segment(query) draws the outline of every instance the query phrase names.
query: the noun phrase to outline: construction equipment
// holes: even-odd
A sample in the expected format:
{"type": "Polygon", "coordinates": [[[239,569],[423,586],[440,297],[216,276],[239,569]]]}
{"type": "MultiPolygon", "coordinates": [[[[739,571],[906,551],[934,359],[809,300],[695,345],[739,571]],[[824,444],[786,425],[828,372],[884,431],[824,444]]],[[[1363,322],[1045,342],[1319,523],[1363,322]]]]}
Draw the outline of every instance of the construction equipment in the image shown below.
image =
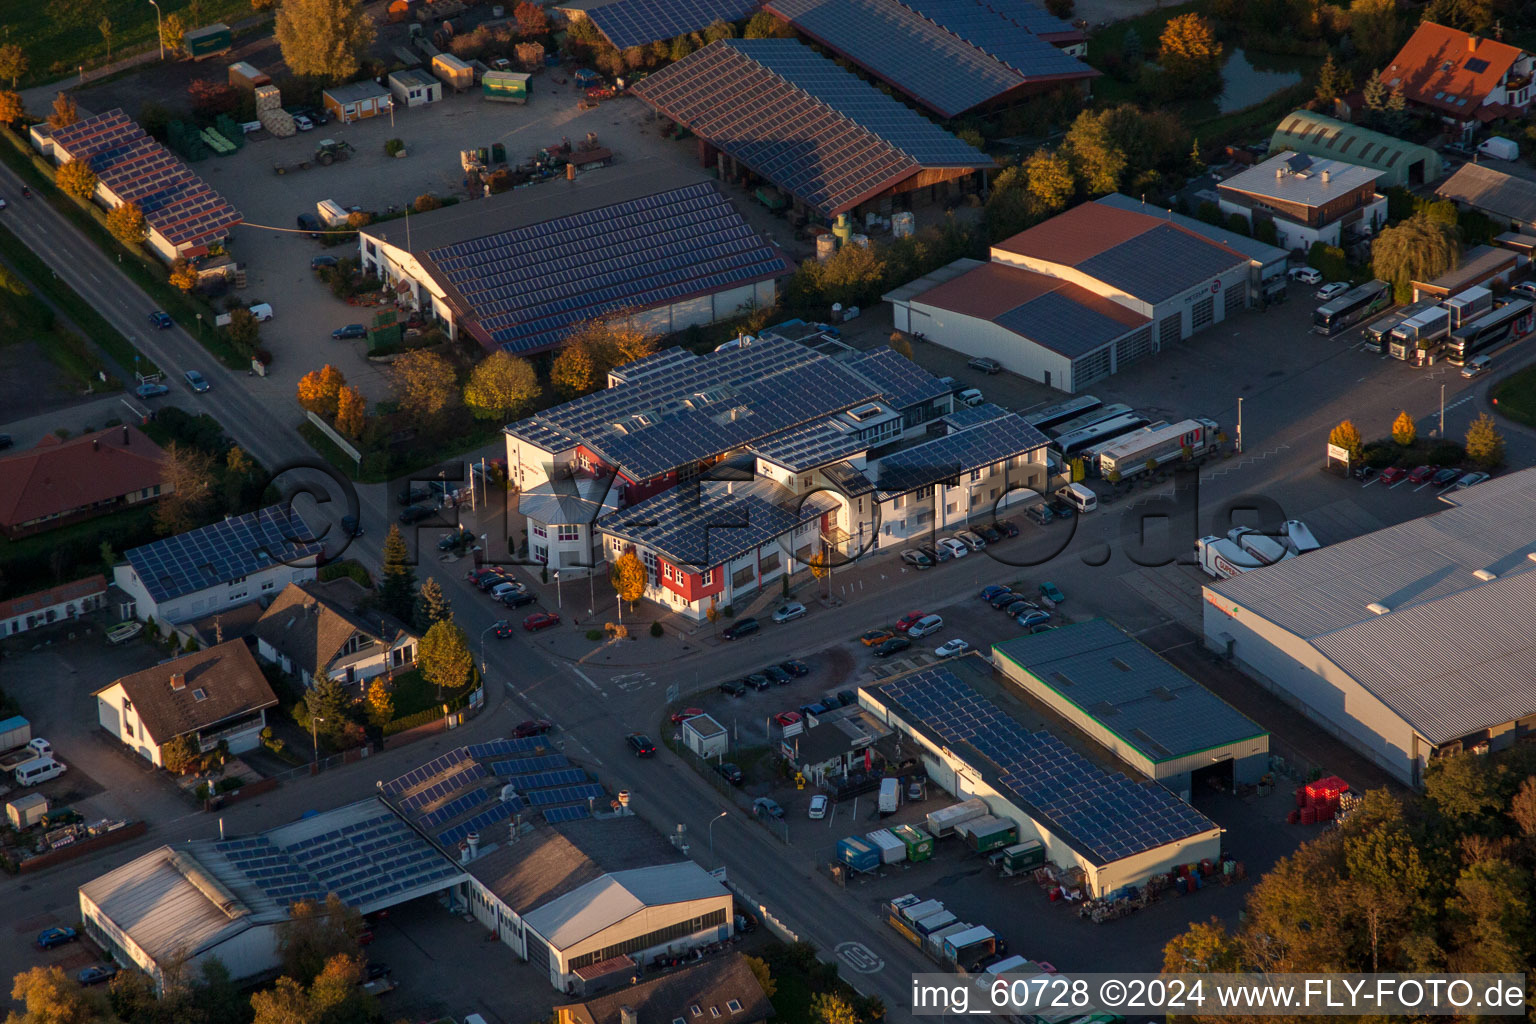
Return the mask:
{"type": "Polygon", "coordinates": [[[328,166],[335,162],[349,159],[355,151],[350,142],[325,139],[320,141],[315,151],[314,160],[322,166],[328,166]]]}

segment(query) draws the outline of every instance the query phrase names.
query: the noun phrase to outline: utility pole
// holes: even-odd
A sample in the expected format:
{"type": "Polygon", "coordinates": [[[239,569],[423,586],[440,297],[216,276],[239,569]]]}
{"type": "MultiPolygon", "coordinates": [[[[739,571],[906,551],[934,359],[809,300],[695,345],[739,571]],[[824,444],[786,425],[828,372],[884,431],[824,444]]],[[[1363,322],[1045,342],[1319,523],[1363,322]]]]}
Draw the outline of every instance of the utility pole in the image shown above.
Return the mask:
{"type": "Polygon", "coordinates": [[[1445,435],[1444,420],[1445,402],[1444,404],[1445,390],[1445,386],[1443,382],[1440,386],[1440,404],[1438,437],[1443,439],[1445,435]]]}
{"type": "Polygon", "coordinates": [[[1243,406],[1243,399],[1240,395],[1238,398],[1238,410],[1236,434],[1236,445],[1237,453],[1241,454],[1243,450],[1242,416],[1243,406]]]}
{"type": "Polygon", "coordinates": [[[156,9],[157,27],[157,38],[159,42],[159,58],[162,63],[165,59],[164,54],[164,49],[163,34],[161,20],[161,10],[157,0],[149,0],[149,3],[156,9]]]}

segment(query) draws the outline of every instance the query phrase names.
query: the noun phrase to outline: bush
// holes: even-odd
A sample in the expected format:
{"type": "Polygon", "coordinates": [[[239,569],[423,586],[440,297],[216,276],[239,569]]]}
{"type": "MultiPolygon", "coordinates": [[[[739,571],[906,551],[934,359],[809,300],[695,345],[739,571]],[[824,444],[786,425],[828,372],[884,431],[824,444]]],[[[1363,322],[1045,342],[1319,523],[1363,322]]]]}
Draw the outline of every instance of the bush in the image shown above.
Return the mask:
{"type": "Polygon", "coordinates": [[[405,148],[403,140],[396,138],[392,138],[385,141],[384,147],[386,154],[391,157],[394,157],[405,148]]]}
{"type": "Polygon", "coordinates": [[[217,793],[224,793],[236,790],[242,787],[242,783],[239,779],[231,777],[220,778],[215,787],[217,793]]]}
{"type": "Polygon", "coordinates": [[[1350,276],[1347,261],[1343,250],[1320,241],[1314,243],[1308,253],[1308,265],[1320,271],[1327,281],[1347,281],[1350,276]]]}
{"type": "Polygon", "coordinates": [[[200,802],[206,802],[209,798],[210,794],[210,790],[207,783],[200,783],[194,791],[195,798],[200,802]]]}
{"type": "Polygon", "coordinates": [[[603,639],[604,635],[603,631],[598,629],[589,629],[585,634],[587,641],[599,641],[603,639]]]}
{"type": "Polygon", "coordinates": [[[651,636],[655,638],[661,638],[664,634],[664,630],[659,622],[653,622],[650,627],[649,631],[651,636]]]}

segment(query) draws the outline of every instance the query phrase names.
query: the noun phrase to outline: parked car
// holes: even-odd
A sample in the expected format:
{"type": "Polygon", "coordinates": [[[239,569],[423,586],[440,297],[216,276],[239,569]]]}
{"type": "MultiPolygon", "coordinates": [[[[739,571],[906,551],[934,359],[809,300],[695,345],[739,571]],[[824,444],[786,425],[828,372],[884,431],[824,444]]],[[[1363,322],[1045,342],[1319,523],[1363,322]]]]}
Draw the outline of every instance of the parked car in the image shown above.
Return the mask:
{"type": "Polygon", "coordinates": [[[982,550],[986,546],[986,542],[981,536],[974,532],[967,530],[963,530],[958,532],[954,535],[956,539],[962,542],[974,551],[982,550]]]}
{"type": "Polygon", "coordinates": [[[798,712],[792,711],[783,711],[774,716],[774,721],[781,726],[787,726],[795,724],[801,721],[801,716],[798,712]]]}
{"type": "Polygon", "coordinates": [[[1465,475],[1458,479],[1455,485],[1456,489],[1465,489],[1476,485],[1489,479],[1491,474],[1483,472],[1473,472],[1465,475]]]}
{"type": "Polygon", "coordinates": [[[441,551],[446,551],[458,548],[464,548],[474,543],[475,535],[471,532],[467,530],[446,535],[439,540],[437,548],[441,551]]]}
{"type": "Polygon", "coordinates": [[[161,310],[154,310],[148,314],[148,318],[151,325],[158,329],[168,329],[174,326],[174,321],[167,313],[161,310]]]}
{"type": "Polygon", "coordinates": [[[324,268],[333,268],[339,265],[339,257],[332,255],[319,255],[312,257],[310,265],[312,270],[318,270],[324,268]]]}
{"type": "Polygon", "coordinates": [[[1418,485],[1428,482],[1432,477],[1436,471],[1437,467],[1426,465],[1420,465],[1409,471],[1407,479],[1410,484],[1418,485]]]}
{"type": "Polygon", "coordinates": [[[741,680],[728,680],[719,684],[717,688],[720,692],[732,697],[742,697],[746,692],[746,686],[741,680]]]}
{"type": "Polygon", "coordinates": [[[743,683],[756,692],[763,692],[770,688],[772,684],[768,677],[760,673],[752,673],[745,677],[743,683]]]}
{"type": "Polygon", "coordinates": [[[837,692],[836,696],[839,704],[842,706],[848,706],[857,703],[857,696],[856,692],[850,689],[845,689],[837,692]]]}
{"type": "Polygon", "coordinates": [[[897,620],[895,627],[897,632],[905,633],[914,625],[925,617],[927,613],[921,610],[914,610],[897,620]]]}
{"type": "Polygon", "coordinates": [[[794,677],[803,677],[809,674],[810,670],[808,666],[802,661],[795,659],[790,659],[780,664],[780,666],[785,672],[794,677]]]}
{"type": "Polygon", "coordinates": [[[513,738],[527,738],[547,734],[553,727],[551,722],[541,719],[530,719],[519,723],[512,731],[513,738]]]}
{"type": "Polygon", "coordinates": [[[904,549],[900,556],[903,561],[920,569],[930,567],[935,564],[934,559],[928,555],[917,549],[904,549]]]}
{"type": "Polygon", "coordinates": [[[873,654],[878,657],[887,657],[893,654],[906,650],[911,647],[911,641],[905,637],[895,636],[875,647],[873,654]]]}
{"type": "Polygon", "coordinates": [[[1015,619],[1020,626],[1027,628],[1046,623],[1050,620],[1051,616],[1049,612],[1042,610],[1026,611],[1015,619]]]}
{"type": "Polygon", "coordinates": [[[775,800],[765,797],[759,797],[753,801],[753,811],[757,816],[779,820],[784,820],[784,813],[782,808],[775,800]]]}
{"type": "Polygon", "coordinates": [[[398,518],[401,523],[409,525],[432,517],[436,510],[424,505],[411,505],[401,511],[398,518]]]}
{"type": "Polygon", "coordinates": [[[306,116],[301,114],[293,116],[292,120],[296,129],[301,132],[306,132],[315,129],[315,124],[306,116]]]}
{"type": "Polygon", "coordinates": [[[998,520],[992,525],[1006,537],[1017,537],[1019,534],[1019,527],[1010,520],[998,520]]]}
{"type": "Polygon", "coordinates": [[[397,493],[397,504],[403,506],[426,500],[432,497],[433,492],[424,485],[410,484],[397,493]]]}
{"type": "Polygon", "coordinates": [[[920,545],[916,550],[927,556],[936,564],[946,561],[953,557],[951,553],[941,547],[925,545],[920,545]]]}
{"type": "Polygon", "coordinates": [[[669,717],[671,724],[678,725],[691,718],[700,716],[706,713],[702,708],[692,707],[688,707],[672,713],[669,717]]]}
{"type": "Polygon", "coordinates": [[[1003,538],[1001,532],[991,526],[983,524],[975,527],[974,532],[982,537],[989,544],[999,543],[1003,538]]]}
{"type": "Polygon", "coordinates": [[[1047,504],[1054,518],[1061,519],[1071,518],[1075,513],[1074,508],[1066,501],[1059,499],[1052,499],[1047,504]]]}
{"type": "Polygon", "coordinates": [[[893,634],[890,630],[882,629],[873,629],[866,632],[860,636],[861,642],[866,646],[871,647],[876,646],[892,638],[893,634]]]}
{"type": "Polygon", "coordinates": [[[737,764],[729,762],[721,762],[715,770],[732,785],[739,787],[745,783],[744,774],[737,764]]]}
{"type": "Polygon", "coordinates": [[[357,517],[350,514],[341,516],[340,524],[343,532],[346,536],[356,538],[364,535],[364,530],[357,517]]]}
{"type": "Polygon", "coordinates": [[[76,973],[76,980],[81,986],[88,987],[107,982],[118,974],[119,970],[115,964],[106,963],[92,965],[76,973]]]}
{"type": "Polygon", "coordinates": [[[778,665],[769,665],[762,670],[761,674],[766,676],[774,685],[786,685],[791,682],[793,677],[783,668],[778,665]]]}
{"type": "Polygon", "coordinates": [[[392,974],[391,968],[387,964],[380,962],[369,962],[367,969],[367,980],[372,981],[387,977],[392,974]]]}
{"type": "Polygon", "coordinates": [[[560,621],[560,615],[550,612],[539,612],[527,616],[523,621],[523,630],[530,632],[536,632],[558,625],[560,621]]]}
{"type": "Polygon", "coordinates": [[[749,617],[737,621],[722,632],[722,637],[727,640],[734,640],[758,632],[761,627],[759,620],[749,617]]]}
{"type": "Polygon", "coordinates": [[[333,340],[359,339],[367,337],[367,329],[365,325],[352,323],[332,331],[331,336],[333,340]]]}
{"type": "Polygon", "coordinates": [[[1392,466],[1381,471],[1380,480],[1383,485],[1390,487],[1402,482],[1407,476],[1407,471],[1400,467],[1392,466]]]}
{"type": "Polygon", "coordinates": [[[990,375],[998,373],[1002,370],[1001,364],[995,359],[988,357],[978,357],[969,360],[967,364],[968,368],[990,375]]]}
{"type": "Polygon", "coordinates": [[[1040,594],[1055,604],[1059,604],[1063,603],[1065,599],[1064,595],[1058,587],[1052,582],[1046,581],[1039,584],[1039,590],[1040,594]]]}
{"type": "Polygon", "coordinates": [[[1310,285],[1315,284],[1320,284],[1323,280],[1321,272],[1314,268],[1308,267],[1295,267],[1288,270],[1288,275],[1291,280],[1310,285]]]}
{"type": "Polygon", "coordinates": [[[70,927],[57,927],[44,930],[37,937],[36,941],[38,946],[43,949],[54,948],[75,941],[78,937],[76,930],[70,927]]]}
{"type": "Polygon", "coordinates": [[[962,639],[957,638],[949,641],[935,649],[936,657],[945,658],[964,653],[970,650],[968,642],[962,639]]]}
{"type": "Polygon", "coordinates": [[[1044,526],[1049,524],[1053,518],[1053,514],[1047,506],[1040,504],[1029,507],[1025,513],[1026,517],[1037,525],[1044,526]]]}
{"type": "Polygon", "coordinates": [[[824,793],[812,796],[808,808],[808,817],[813,820],[820,820],[824,819],[828,809],[829,799],[824,793]]]}
{"type": "Polygon", "coordinates": [[[508,639],[515,635],[514,627],[510,623],[505,620],[499,620],[490,627],[494,636],[500,639],[508,639]]]}
{"type": "Polygon", "coordinates": [[[1436,486],[1447,486],[1454,482],[1461,474],[1460,470],[1453,468],[1443,468],[1434,474],[1431,482],[1436,486]]]}
{"type": "Polygon", "coordinates": [[[488,592],[503,584],[516,582],[506,571],[499,569],[493,569],[476,580],[476,586],[483,592],[488,592]]]}
{"type": "Polygon", "coordinates": [[[807,614],[806,606],[798,602],[789,602],[774,611],[772,618],[775,623],[786,623],[802,617],[807,614]]]}
{"type": "Polygon", "coordinates": [[[940,551],[948,551],[949,555],[954,558],[960,558],[964,557],[970,553],[970,549],[964,542],[951,538],[944,538],[938,542],[940,551]]]}
{"type": "Polygon", "coordinates": [[[524,590],[513,590],[499,595],[497,599],[507,607],[515,609],[537,603],[537,596],[524,590]]]}
{"type": "Polygon", "coordinates": [[[1020,599],[1021,595],[1011,591],[1006,590],[994,596],[989,603],[996,609],[1001,609],[1005,608],[1010,604],[1020,599]]]}
{"type": "Polygon", "coordinates": [[[1040,606],[1035,603],[1026,599],[1021,598],[1009,604],[1004,610],[1010,617],[1015,617],[1027,611],[1037,610],[1040,606]]]}
{"type": "Polygon", "coordinates": [[[990,602],[995,597],[999,595],[1010,591],[1009,586],[999,585],[988,585],[982,589],[978,596],[982,600],[990,602]]]}
{"type": "Polygon", "coordinates": [[[1315,294],[1315,298],[1320,301],[1330,301],[1348,290],[1348,284],[1344,282],[1331,282],[1322,286],[1315,294]]]}
{"type": "Polygon", "coordinates": [[[631,733],[626,736],[626,742],[637,757],[645,758],[654,756],[656,752],[656,747],[647,737],[639,733],[631,733]]]}
{"type": "Polygon", "coordinates": [[[166,385],[156,382],[148,382],[138,385],[135,389],[136,396],[141,399],[148,399],[163,396],[169,393],[170,389],[166,385]]]}
{"type": "Polygon", "coordinates": [[[196,393],[203,393],[210,390],[210,385],[200,372],[193,370],[189,370],[185,372],[184,376],[190,388],[196,393]]]}

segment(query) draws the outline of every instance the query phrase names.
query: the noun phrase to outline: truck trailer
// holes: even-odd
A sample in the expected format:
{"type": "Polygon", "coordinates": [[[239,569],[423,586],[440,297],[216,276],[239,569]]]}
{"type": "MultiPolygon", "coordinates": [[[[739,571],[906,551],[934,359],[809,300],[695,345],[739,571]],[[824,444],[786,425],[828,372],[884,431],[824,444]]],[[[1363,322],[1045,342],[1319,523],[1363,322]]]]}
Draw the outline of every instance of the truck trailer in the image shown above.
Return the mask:
{"type": "Polygon", "coordinates": [[[1265,565],[1274,564],[1294,555],[1281,540],[1268,536],[1248,527],[1238,526],[1228,531],[1228,539],[1265,565]]]}
{"type": "Polygon", "coordinates": [[[194,60],[199,61],[217,55],[227,53],[232,49],[232,30],[227,24],[216,23],[185,32],[183,39],[183,47],[194,60]]]}
{"type": "Polygon", "coordinates": [[[14,716],[0,721],[0,754],[7,753],[27,743],[32,737],[29,720],[22,716],[14,716]]]}
{"type": "Polygon", "coordinates": [[[1424,365],[1451,330],[1451,312],[1443,306],[1435,306],[1397,325],[1390,334],[1389,353],[1394,359],[1424,365]]]}
{"type": "Polygon", "coordinates": [[[927,817],[927,830],[934,838],[941,838],[954,832],[957,825],[971,818],[979,817],[988,814],[988,808],[985,802],[978,798],[973,798],[960,803],[953,804],[929,813],[927,817]]]}
{"type": "Polygon", "coordinates": [[[1201,569],[1213,578],[1222,579],[1231,578],[1249,570],[1260,567],[1261,562],[1230,540],[1212,535],[1202,538],[1195,544],[1201,569]]]}
{"type": "Polygon", "coordinates": [[[1183,458],[1186,449],[1193,455],[1201,454],[1214,444],[1219,425],[1213,420],[1205,418],[1193,418],[1164,426],[1146,433],[1137,432],[1100,451],[1098,455],[1098,467],[1101,477],[1117,472],[1121,480],[1183,458]]]}

